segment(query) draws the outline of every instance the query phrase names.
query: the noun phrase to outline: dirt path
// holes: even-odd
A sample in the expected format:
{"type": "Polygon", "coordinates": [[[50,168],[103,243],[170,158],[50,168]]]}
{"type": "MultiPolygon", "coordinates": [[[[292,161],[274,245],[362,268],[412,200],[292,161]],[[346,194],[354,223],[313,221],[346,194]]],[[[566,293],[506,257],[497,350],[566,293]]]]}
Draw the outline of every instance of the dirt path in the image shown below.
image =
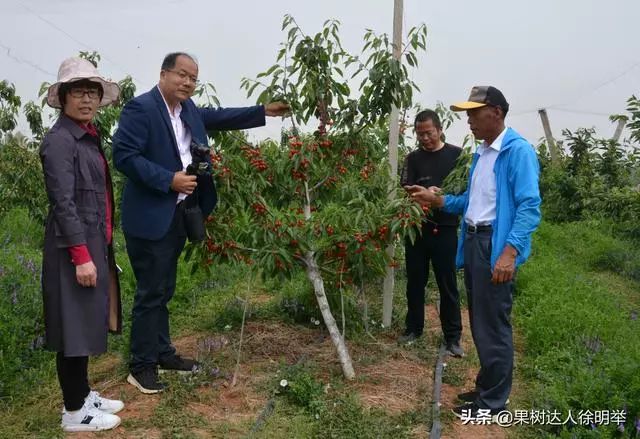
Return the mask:
{"type": "MultiPolygon", "coordinates": [[[[126,382],[119,359],[115,356],[105,356],[92,363],[90,374],[94,379],[94,387],[105,396],[123,400],[127,407],[119,414],[123,422],[117,429],[99,434],[90,433],[70,434],[69,438],[152,438],[171,437],[172,422],[182,427],[192,413],[200,420],[186,427],[192,437],[210,438],[215,437],[232,438],[245,436],[270,398],[270,393],[282,364],[294,364],[303,356],[318,364],[327,365],[320,372],[319,379],[326,383],[341,370],[328,334],[321,330],[271,321],[247,322],[243,350],[243,355],[236,386],[231,387],[230,383],[235,364],[236,334],[193,334],[174,340],[180,354],[206,360],[213,358],[220,372],[184,390],[178,381],[174,391],[168,391],[160,395],[143,395],[126,382]]],[[[419,407],[428,411],[433,380],[433,361],[414,349],[407,350],[397,345],[395,335],[385,333],[370,341],[350,346],[357,377],[356,381],[344,383],[344,392],[357,394],[364,407],[382,410],[392,416],[414,411],[419,407]]],[[[427,424],[416,426],[413,436],[417,438],[428,438],[427,424]]]]}
{"type": "MultiPolygon", "coordinates": [[[[183,398],[185,409],[213,424],[218,423],[229,426],[228,437],[239,437],[244,429],[241,425],[252,420],[266,402],[267,398],[257,393],[254,388],[262,376],[252,373],[248,366],[241,365],[235,388],[229,385],[229,375],[221,373],[220,376],[212,376],[207,385],[195,387],[189,395],[173,395],[169,393],[154,395],[144,395],[125,381],[127,376],[113,377],[119,362],[114,358],[104,358],[97,362],[89,376],[98,376],[111,373],[111,379],[96,383],[95,388],[105,396],[123,400],[126,405],[124,410],[118,414],[123,422],[117,429],[99,434],[89,433],[69,434],[69,438],[130,438],[151,439],[167,437],[162,428],[153,427],[157,422],[164,427],[171,422],[171,404],[166,404],[166,398],[183,398]],[[167,410],[161,407],[164,397],[167,410]],[[236,431],[233,426],[239,426],[236,431]]],[[[218,347],[212,350],[219,354],[230,347],[227,336],[208,336],[204,334],[193,334],[175,340],[176,347],[183,355],[201,359],[204,342],[212,342],[218,347]]],[[[191,431],[192,437],[211,438],[210,429],[194,427],[191,431]]]]}
{"type": "MultiPolygon", "coordinates": [[[[227,438],[246,437],[247,433],[271,397],[270,390],[282,364],[294,364],[303,356],[318,364],[326,365],[319,373],[318,379],[327,383],[340,369],[331,340],[324,331],[272,321],[247,322],[242,359],[236,386],[229,385],[235,364],[236,333],[197,333],[179,338],[174,342],[181,353],[206,361],[213,359],[219,370],[194,385],[182,387],[180,382],[169,383],[177,390],[158,395],[143,395],[127,383],[120,359],[115,356],[105,356],[92,363],[90,374],[95,380],[95,388],[105,396],[122,399],[127,407],[120,415],[124,423],[115,430],[98,434],[87,433],[67,435],[71,438],[156,438],[171,437],[174,423],[189,432],[189,437],[202,438],[220,437],[227,438]],[[192,425],[184,423],[195,417],[199,420],[192,425]]],[[[431,413],[435,357],[441,331],[436,309],[430,304],[427,308],[428,331],[423,345],[406,348],[397,346],[395,334],[377,334],[376,338],[350,347],[358,378],[354,382],[344,383],[344,392],[357,394],[364,407],[383,410],[387,414],[396,415],[418,411],[425,414],[424,422],[417,424],[410,435],[415,438],[428,438],[431,424],[427,413],[431,413]]],[[[508,430],[495,426],[465,425],[450,412],[457,404],[456,394],[472,389],[478,365],[465,309],[463,313],[463,335],[462,344],[467,356],[462,359],[447,358],[440,398],[441,404],[442,439],[506,439],[508,430]]]]}

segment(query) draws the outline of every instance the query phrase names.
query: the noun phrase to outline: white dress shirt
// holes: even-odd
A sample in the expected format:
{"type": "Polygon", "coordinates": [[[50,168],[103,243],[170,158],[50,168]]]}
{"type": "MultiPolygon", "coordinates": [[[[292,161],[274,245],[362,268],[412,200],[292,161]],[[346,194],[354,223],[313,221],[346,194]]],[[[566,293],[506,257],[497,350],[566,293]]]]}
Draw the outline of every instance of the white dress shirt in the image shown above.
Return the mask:
{"type": "Polygon", "coordinates": [[[494,172],[494,167],[496,159],[500,151],[507,128],[505,128],[497,138],[489,145],[485,142],[479,146],[476,152],[480,155],[476,164],[472,178],[469,195],[469,204],[464,218],[466,223],[475,226],[492,224],[496,217],[496,180],[494,172]]]}
{"type": "MultiPolygon", "coordinates": [[[[173,129],[181,160],[183,166],[182,170],[185,171],[187,167],[192,161],[192,156],[190,150],[190,146],[192,138],[190,131],[185,125],[180,117],[182,107],[179,102],[172,113],[171,109],[163,95],[163,99],[167,108],[173,129]]],[[[180,193],[179,192],[177,202],[184,200],[188,194],[180,193]]],[[[162,96],[162,91],[158,88],[162,96]]]]}

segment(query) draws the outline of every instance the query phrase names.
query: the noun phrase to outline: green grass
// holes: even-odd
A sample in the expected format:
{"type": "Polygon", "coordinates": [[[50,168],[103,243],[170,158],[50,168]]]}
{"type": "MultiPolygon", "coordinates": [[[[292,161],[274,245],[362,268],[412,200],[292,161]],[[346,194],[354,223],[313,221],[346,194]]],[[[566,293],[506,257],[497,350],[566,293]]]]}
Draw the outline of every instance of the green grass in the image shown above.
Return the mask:
{"type": "MultiPolygon", "coordinates": [[[[0,240],[3,244],[0,280],[1,290],[11,292],[0,296],[0,364],[2,371],[0,382],[0,411],[5,421],[0,427],[0,437],[63,437],[59,424],[61,397],[55,373],[54,355],[42,349],[42,304],[40,284],[41,249],[43,230],[41,224],[30,219],[26,210],[17,209],[0,218],[0,240]]],[[[201,269],[193,273],[189,264],[180,262],[177,291],[170,305],[172,334],[175,339],[195,333],[213,337],[224,335],[231,340],[230,348],[199,357],[211,366],[215,365],[228,374],[234,370],[236,346],[247,292],[250,300],[246,321],[280,321],[309,328],[318,328],[310,319],[321,319],[304,273],[289,280],[261,281],[258,276],[251,276],[248,267],[216,266],[209,273],[201,269]]],[[[423,406],[396,416],[363,407],[357,395],[344,386],[342,377],[337,368],[326,379],[326,366],[309,357],[308,368],[293,373],[292,393],[277,395],[274,410],[261,429],[251,436],[260,438],[299,437],[408,437],[410,430],[428,423],[428,414],[423,406]],[[325,393],[324,384],[330,384],[331,392],[325,393]]],[[[149,431],[164,437],[244,437],[250,432],[259,413],[253,419],[229,422],[222,420],[212,421],[201,415],[195,415],[187,408],[190,401],[211,404],[214,393],[202,393],[201,389],[221,384],[222,379],[204,375],[188,382],[177,376],[169,376],[170,390],[162,394],[158,405],[141,417],[123,417],[123,426],[129,434],[143,436],[149,431]]],[[[345,290],[345,309],[347,336],[352,344],[364,350],[363,365],[374,364],[390,354],[389,349],[373,342],[371,337],[398,331],[405,311],[403,274],[399,273],[396,288],[393,328],[381,328],[381,298],[376,285],[366,287],[364,299],[345,290]],[[365,299],[369,307],[367,322],[371,336],[365,332],[362,312],[365,299]]],[[[109,337],[110,366],[105,369],[101,358],[92,359],[91,382],[122,383],[127,372],[130,315],[136,282],[128,262],[122,233],[116,229],[114,240],[117,261],[124,271],[120,276],[123,307],[123,335],[109,337]]],[[[270,398],[288,366],[275,364],[258,371],[268,378],[253,384],[255,393],[270,398]]],[[[432,363],[436,350],[429,344],[437,342],[436,335],[409,349],[407,353],[432,363]]],[[[336,319],[341,323],[339,296],[330,297],[336,319]]],[[[424,394],[430,394],[429,382],[424,394]]],[[[250,360],[243,353],[243,363],[250,360]]],[[[108,438],[109,432],[98,435],[108,438]]],[[[128,399],[122,392],[119,398],[128,399]]]]}
{"type": "MultiPolygon", "coordinates": [[[[517,378],[521,383],[512,408],[541,410],[620,410],[626,403],[631,419],[640,413],[640,319],[640,287],[637,275],[640,270],[640,259],[633,243],[617,239],[601,223],[582,223],[558,225],[543,223],[535,238],[533,256],[519,273],[513,320],[522,348],[516,363],[517,378]]],[[[0,219],[0,241],[2,245],[0,287],[9,294],[0,295],[0,368],[0,408],[6,421],[0,428],[0,437],[63,437],[58,425],[61,396],[55,376],[53,356],[40,347],[43,330],[39,271],[41,258],[42,228],[23,210],[16,210],[0,219]]],[[[383,437],[395,438],[410,437],[415,428],[427,430],[430,416],[430,383],[425,383],[424,405],[394,416],[375,409],[366,409],[335,370],[327,379],[326,366],[311,358],[301,367],[277,363],[259,370],[266,378],[254,384],[254,391],[267,400],[274,396],[275,407],[260,430],[249,436],[259,438],[300,437],[383,437]],[[291,383],[286,391],[274,393],[283,377],[291,383]]],[[[203,361],[232,372],[245,299],[249,291],[248,321],[281,321],[302,327],[315,328],[311,320],[320,318],[307,281],[303,274],[286,281],[262,281],[245,267],[219,266],[193,273],[188,263],[179,264],[177,292],[170,305],[173,337],[198,333],[213,337],[225,334],[232,342],[232,348],[203,357],[203,361]]],[[[205,376],[190,380],[170,375],[171,388],[147,417],[124,420],[126,430],[136,434],[152,430],[164,437],[226,436],[243,437],[250,433],[256,418],[233,422],[212,421],[187,409],[188,402],[214,403],[198,392],[216,379],[205,376]]],[[[359,364],[363,367],[397,354],[397,349],[373,341],[400,332],[406,309],[404,273],[397,272],[392,328],[382,328],[379,286],[367,286],[364,298],[345,290],[347,334],[352,346],[360,348],[359,364]],[[367,334],[362,314],[365,298],[368,306],[367,334]]],[[[118,263],[124,270],[121,277],[124,320],[124,335],[110,338],[109,350],[118,359],[116,368],[103,371],[91,379],[123,381],[126,371],[130,312],[135,284],[120,232],[114,235],[118,263]]],[[[518,437],[614,437],[612,428],[590,432],[584,429],[560,430],[538,427],[510,431],[518,437]]],[[[440,331],[430,331],[418,342],[402,351],[427,364],[433,364],[440,341],[440,331]]],[[[464,360],[448,363],[443,382],[458,386],[464,382],[467,369],[477,362],[473,351],[464,360]]],[[[340,325],[339,297],[332,297],[334,315],[340,325]]],[[[361,375],[358,382],[376,386],[374,379],[361,375]]],[[[430,294],[428,301],[436,301],[436,294],[430,294]]],[[[464,299],[464,287],[460,281],[461,294],[464,299]]],[[[430,282],[429,293],[436,287],[430,282]]]]}
{"type": "Polygon", "coordinates": [[[42,303],[40,282],[41,264],[42,257],[40,248],[43,236],[43,231],[40,225],[31,219],[25,209],[19,209],[13,214],[0,218],[0,238],[2,258],[0,260],[0,313],[2,317],[0,321],[0,407],[12,404],[17,394],[51,379],[53,372],[52,364],[53,354],[43,351],[44,337],[44,323],[42,317],[42,303]]]}
{"type": "Polygon", "coordinates": [[[257,439],[302,438],[312,438],[317,432],[318,428],[314,418],[309,415],[309,413],[302,408],[288,404],[280,404],[276,403],[274,410],[270,417],[266,421],[264,426],[260,431],[248,436],[257,439]]]}
{"type": "MultiPolygon", "coordinates": [[[[640,412],[640,321],[633,315],[639,310],[640,284],[629,275],[631,271],[617,269],[618,265],[603,262],[608,260],[606,255],[617,254],[631,266],[637,259],[638,252],[633,244],[619,241],[597,223],[580,223],[556,225],[543,223],[535,237],[532,257],[519,273],[517,296],[514,306],[514,322],[524,341],[524,355],[517,365],[531,392],[519,401],[528,409],[556,409],[566,414],[571,410],[576,413],[580,410],[621,410],[626,404],[630,424],[640,412]]],[[[569,428],[555,430],[539,429],[538,434],[557,434],[564,438],[569,428]]],[[[600,437],[613,437],[615,427],[602,427],[597,430],[600,437]]],[[[570,432],[589,437],[586,429],[575,429],[570,432]]]]}

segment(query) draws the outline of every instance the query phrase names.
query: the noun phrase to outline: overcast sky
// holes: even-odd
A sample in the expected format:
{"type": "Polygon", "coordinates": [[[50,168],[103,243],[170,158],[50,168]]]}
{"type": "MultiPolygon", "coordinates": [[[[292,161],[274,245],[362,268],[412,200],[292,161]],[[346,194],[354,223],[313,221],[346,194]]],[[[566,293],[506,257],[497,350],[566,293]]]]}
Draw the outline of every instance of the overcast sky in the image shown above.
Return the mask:
{"type": "MultiPolygon", "coordinates": [[[[428,27],[428,50],[414,74],[414,79],[422,90],[415,101],[428,108],[440,100],[446,104],[467,99],[470,88],[477,84],[493,85],[502,90],[512,107],[506,122],[534,143],[544,135],[536,109],[547,107],[554,135],[559,138],[562,128],[595,127],[602,136],[610,136],[615,128],[608,120],[607,114],[624,112],[626,99],[640,89],[640,39],[636,33],[640,17],[640,1],[636,0],[538,0],[534,1],[492,0],[464,0],[450,1],[404,0],[404,30],[425,22],[428,27]]],[[[36,97],[41,81],[54,81],[60,61],[83,50],[97,50],[102,56],[100,70],[106,76],[119,79],[130,73],[135,80],[140,94],[156,84],[162,59],[167,52],[181,50],[195,54],[199,60],[201,80],[214,82],[223,106],[240,106],[253,104],[239,88],[241,77],[252,77],[272,64],[284,35],[280,31],[283,14],[292,14],[306,33],[315,33],[327,18],[337,18],[341,23],[341,39],[351,53],[359,53],[365,28],[392,34],[393,0],[276,0],[272,1],[136,0],[0,0],[3,22],[0,28],[0,78],[14,83],[25,102],[36,97]]],[[[266,128],[252,130],[252,137],[278,136],[281,120],[270,120],[266,128]]],[[[458,143],[467,132],[465,117],[447,132],[450,141],[458,143]]]]}

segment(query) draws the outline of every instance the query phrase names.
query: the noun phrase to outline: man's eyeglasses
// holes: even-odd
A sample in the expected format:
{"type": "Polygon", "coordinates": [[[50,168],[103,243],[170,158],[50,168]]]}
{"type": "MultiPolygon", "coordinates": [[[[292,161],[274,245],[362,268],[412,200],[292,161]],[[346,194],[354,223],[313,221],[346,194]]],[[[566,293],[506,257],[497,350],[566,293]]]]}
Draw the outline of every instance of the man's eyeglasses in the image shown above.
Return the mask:
{"type": "Polygon", "coordinates": [[[200,84],[200,82],[197,78],[197,77],[189,75],[189,74],[183,71],[170,70],[166,70],[168,71],[177,74],[180,79],[184,81],[185,80],[189,80],[196,86],[200,84]]]}
{"type": "Polygon", "coordinates": [[[70,89],[69,94],[74,98],[79,98],[77,99],[83,98],[85,94],[91,99],[98,99],[100,96],[100,90],[96,88],[85,89],[77,88],[74,88],[70,89]]]}

